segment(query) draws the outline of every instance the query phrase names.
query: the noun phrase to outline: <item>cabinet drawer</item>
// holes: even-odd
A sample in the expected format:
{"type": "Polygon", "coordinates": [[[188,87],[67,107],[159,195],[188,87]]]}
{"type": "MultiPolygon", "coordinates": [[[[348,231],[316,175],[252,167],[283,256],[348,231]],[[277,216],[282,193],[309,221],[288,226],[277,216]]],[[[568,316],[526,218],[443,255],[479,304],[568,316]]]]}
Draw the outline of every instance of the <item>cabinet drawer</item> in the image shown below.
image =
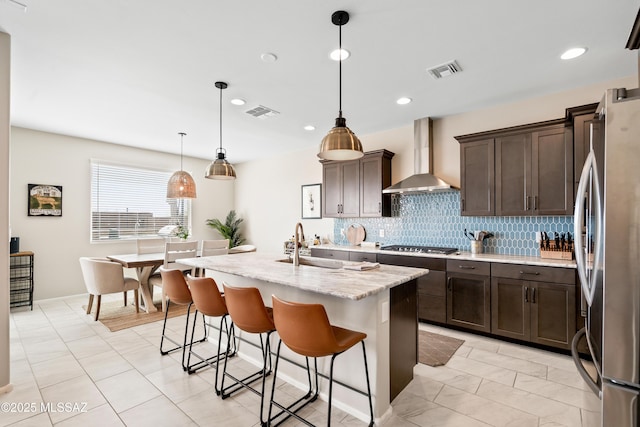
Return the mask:
{"type": "Polygon", "coordinates": [[[445,259],[428,257],[384,254],[381,253],[377,255],[377,263],[409,267],[424,268],[432,270],[436,270],[445,271],[445,259]]]}
{"type": "Polygon", "coordinates": [[[575,270],[573,269],[554,267],[538,266],[511,264],[503,264],[493,263],[492,268],[492,277],[498,277],[556,283],[575,284],[575,270]]]}
{"type": "Polygon", "coordinates": [[[311,254],[313,257],[317,257],[349,261],[349,252],[347,251],[324,249],[311,248],[311,254]]]}
{"type": "Polygon", "coordinates": [[[375,253],[357,252],[349,252],[349,261],[364,262],[373,262],[371,263],[377,262],[377,256],[375,253]]]}
{"type": "Polygon", "coordinates": [[[491,266],[489,262],[474,261],[460,260],[453,260],[449,259],[446,264],[446,268],[447,272],[455,272],[467,274],[481,275],[490,276],[491,266]]]}

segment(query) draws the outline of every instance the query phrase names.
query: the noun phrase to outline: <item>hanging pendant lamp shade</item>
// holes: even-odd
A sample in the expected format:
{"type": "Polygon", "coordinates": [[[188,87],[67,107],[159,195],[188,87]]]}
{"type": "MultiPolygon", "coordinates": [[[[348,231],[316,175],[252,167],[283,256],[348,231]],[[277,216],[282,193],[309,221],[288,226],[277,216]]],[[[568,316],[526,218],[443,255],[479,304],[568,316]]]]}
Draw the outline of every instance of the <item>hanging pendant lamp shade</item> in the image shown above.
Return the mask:
{"type": "Polygon", "coordinates": [[[222,90],[228,87],[227,83],[223,82],[216,82],[215,86],[220,89],[220,146],[216,151],[216,159],[210,163],[205,173],[205,178],[223,180],[232,180],[236,178],[236,174],[233,167],[226,159],[226,151],[222,147],[222,90]]]}
{"type": "MultiPolygon", "coordinates": [[[[342,83],[341,70],[342,58],[339,61],[339,114],[335,121],[335,125],[323,139],[320,145],[319,153],[317,155],[319,158],[329,160],[351,160],[360,158],[364,155],[362,145],[358,138],[346,125],[346,119],[342,117],[341,94],[342,83]]],[[[344,11],[337,11],[332,14],[332,23],[339,27],[339,48],[342,49],[341,40],[341,29],[349,20],[349,14],[344,11]]]]}
{"type": "Polygon", "coordinates": [[[196,185],[192,176],[187,172],[182,170],[182,165],[183,155],[182,151],[183,143],[183,137],[187,134],[180,131],[181,141],[181,167],[180,171],[176,171],[170,178],[167,185],[167,199],[173,199],[196,198],[196,185]]]}

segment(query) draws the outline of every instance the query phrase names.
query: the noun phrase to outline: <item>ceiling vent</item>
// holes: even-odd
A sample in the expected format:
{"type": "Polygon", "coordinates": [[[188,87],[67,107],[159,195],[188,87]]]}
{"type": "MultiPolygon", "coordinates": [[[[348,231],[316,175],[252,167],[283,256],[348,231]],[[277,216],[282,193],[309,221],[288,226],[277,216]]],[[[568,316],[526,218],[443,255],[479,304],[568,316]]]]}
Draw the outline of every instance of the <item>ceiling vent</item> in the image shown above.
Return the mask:
{"type": "Polygon", "coordinates": [[[454,60],[447,63],[443,64],[427,69],[427,71],[434,79],[438,79],[452,75],[462,71],[462,70],[458,63],[454,60]]]}
{"type": "Polygon", "coordinates": [[[274,117],[280,114],[279,112],[264,106],[258,104],[258,106],[246,111],[246,113],[256,118],[263,119],[274,117]]]}

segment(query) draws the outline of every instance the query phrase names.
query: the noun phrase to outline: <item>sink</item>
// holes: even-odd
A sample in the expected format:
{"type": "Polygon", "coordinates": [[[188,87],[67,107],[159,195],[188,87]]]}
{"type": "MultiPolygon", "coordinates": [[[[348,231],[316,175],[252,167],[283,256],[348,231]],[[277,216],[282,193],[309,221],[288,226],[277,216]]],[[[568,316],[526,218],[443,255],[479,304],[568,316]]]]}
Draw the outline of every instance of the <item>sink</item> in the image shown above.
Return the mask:
{"type": "MultiPolygon", "coordinates": [[[[319,258],[314,258],[300,257],[299,260],[300,265],[314,266],[317,267],[335,269],[339,269],[343,267],[343,262],[338,260],[325,259],[319,258]]],[[[293,258],[277,259],[276,262],[286,263],[293,264],[293,258]]]]}

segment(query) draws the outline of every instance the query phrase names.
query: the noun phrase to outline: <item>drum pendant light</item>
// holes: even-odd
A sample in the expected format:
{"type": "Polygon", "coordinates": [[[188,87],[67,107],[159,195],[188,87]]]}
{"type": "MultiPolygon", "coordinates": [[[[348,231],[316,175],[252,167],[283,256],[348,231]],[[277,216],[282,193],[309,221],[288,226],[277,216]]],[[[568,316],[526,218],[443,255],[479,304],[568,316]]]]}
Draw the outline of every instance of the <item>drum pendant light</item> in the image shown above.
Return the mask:
{"type": "MultiPolygon", "coordinates": [[[[319,158],[329,160],[351,160],[360,158],[364,155],[362,145],[358,138],[346,125],[346,119],[342,117],[342,106],[341,101],[342,83],[341,70],[342,58],[339,61],[339,114],[335,121],[335,125],[323,139],[320,145],[320,149],[317,155],[319,158]]],[[[331,21],[339,27],[339,47],[342,51],[341,38],[341,29],[349,20],[349,14],[344,11],[337,11],[332,14],[331,21]]]]}
{"type": "Polygon", "coordinates": [[[181,160],[180,171],[176,171],[170,178],[167,185],[167,199],[175,199],[196,198],[196,185],[192,176],[187,172],[183,170],[183,137],[187,134],[183,132],[180,132],[181,146],[180,158],[181,160]]]}
{"type": "Polygon", "coordinates": [[[216,158],[208,167],[205,173],[205,178],[223,180],[231,180],[236,179],[236,174],[233,167],[226,159],[226,151],[222,147],[222,90],[228,87],[227,83],[223,82],[216,82],[215,86],[220,89],[220,146],[216,151],[216,158]]]}

